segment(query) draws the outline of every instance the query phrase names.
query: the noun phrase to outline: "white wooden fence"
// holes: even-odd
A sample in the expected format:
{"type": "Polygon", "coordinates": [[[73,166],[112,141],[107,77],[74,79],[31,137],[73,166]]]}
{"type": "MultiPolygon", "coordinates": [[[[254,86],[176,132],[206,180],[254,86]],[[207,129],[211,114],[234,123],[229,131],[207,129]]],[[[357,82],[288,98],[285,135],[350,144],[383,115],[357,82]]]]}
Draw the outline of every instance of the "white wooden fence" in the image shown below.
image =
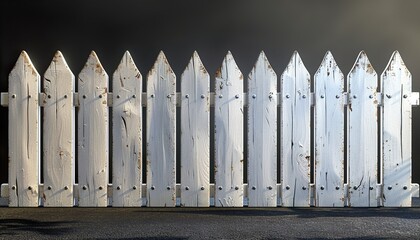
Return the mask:
{"type": "Polygon", "coordinates": [[[48,207],[104,207],[110,205],[117,207],[162,206],[215,207],[280,207],[342,207],[411,206],[411,196],[418,196],[418,184],[411,184],[411,105],[418,105],[419,94],[411,91],[411,77],[398,52],[394,52],[378,83],[378,77],[366,55],[362,50],[346,79],[329,51],[314,76],[314,87],[311,93],[311,78],[298,53],[294,53],[277,86],[277,75],[262,52],[246,80],[248,88],[244,92],[244,77],[229,51],[215,77],[215,92],[210,92],[210,76],[195,51],[180,79],[181,93],[176,92],[176,76],[162,51],[147,76],[147,86],[143,88],[143,79],[130,54],[126,52],[112,77],[112,93],[108,91],[108,77],[96,54],[92,52],[78,77],[78,92],[75,91],[75,78],[61,53],[56,53],[42,80],[27,54],[22,52],[9,76],[9,92],[1,94],[1,104],[9,108],[9,182],[1,187],[2,200],[8,199],[8,205],[15,207],[43,206],[48,207]],[[181,184],[176,183],[176,151],[181,151],[181,184]],[[244,185],[244,141],[248,150],[247,167],[248,183],[244,185]],[[142,148],[143,125],[142,110],[146,110],[146,149],[142,148]],[[214,159],[210,159],[210,130],[215,132],[214,159]],[[247,107],[248,138],[244,139],[244,107],[247,107]],[[214,161],[215,184],[210,183],[210,161],[214,161]],[[78,175],[77,184],[75,177],[75,149],[77,145],[78,175]],[[112,185],[108,180],[109,161],[112,163],[112,185]],[[147,167],[147,182],[142,184],[142,170],[147,167]],[[142,155],[147,153],[147,166],[142,166],[142,155]],[[214,121],[210,121],[211,106],[214,106],[214,121]],[[112,139],[109,143],[109,121],[112,126],[112,139]],[[44,182],[40,183],[41,158],[44,182]],[[180,134],[181,143],[176,144],[176,134],[180,134]],[[176,107],[181,107],[180,116],[176,116],[176,107]],[[315,155],[311,165],[311,147],[315,155]],[[75,137],[77,108],[77,140],[75,137]],[[180,121],[180,129],[176,129],[176,121],[180,121]],[[278,163],[281,177],[277,179],[278,163]]]}

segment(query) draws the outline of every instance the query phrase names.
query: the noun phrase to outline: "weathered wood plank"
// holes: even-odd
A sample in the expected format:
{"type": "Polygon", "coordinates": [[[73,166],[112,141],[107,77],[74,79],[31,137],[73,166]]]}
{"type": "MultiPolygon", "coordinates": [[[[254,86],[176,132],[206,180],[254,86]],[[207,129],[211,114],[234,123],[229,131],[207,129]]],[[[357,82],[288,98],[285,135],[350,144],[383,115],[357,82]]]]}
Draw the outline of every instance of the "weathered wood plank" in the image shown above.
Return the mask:
{"type": "Polygon", "coordinates": [[[295,51],[286,69],[281,76],[281,91],[282,95],[281,106],[281,167],[282,201],[283,206],[288,207],[310,207],[310,195],[309,191],[310,177],[310,104],[310,76],[303,63],[298,53],[295,51]]]}
{"type": "Polygon", "coordinates": [[[163,52],[160,53],[154,65],[148,74],[147,85],[147,158],[147,205],[155,207],[173,207],[176,203],[176,143],[176,84],[176,77],[167,60],[163,52]]]}
{"type": "Polygon", "coordinates": [[[384,97],[381,117],[382,122],[381,126],[382,144],[383,181],[384,185],[383,194],[383,205],[389,207],[407,207],[411,206],[411,168],[412,164],[411,147],[411,123],[412,113],[410,101],[411,88],[412,88],[411,74],[405,65],[398,51],[395,51],[381,77],[381,91],[384,97]]]}
{"type": "Polygon", "coordinates": [[[315,175],[316,197],[316,206],[323,207],[343,207],[345,202],[344,195],[344,98],[342,93],[344,92],[344,76],[334,59],[332,54],[328,51],[314,77],[315,95],[314,119],[315,135],[315,175]]]}
{"type": "Polygon", "coordinates": [[[24,50],[20,55],[8,78],[9,84],[9,175],[8,179],[9,183],[9,206],[14,207],[38,207],[39,160],[39,118],[40,116],[39,111],[38,95],[40,87],[40,77],[27,54],[24,50]]]}
{"type": "Polygon", "coordinates": [[[141,194],[142,172],[142,108],[141,104],[142,86],[142,77],[129,52],[126,51],[117,69],[114,73],[112,82],[113,86],[113,109],[112,107],[113,141],[112,165],[113,169],[113,196],[112,207],[140,207],[142,203],[141,194]]]}
{"type": "Polygon", "coordinates": [[[80,106],[78,112],[78,182],[80,187],[79,196],[79,206],[84,207],[107,207],[107,201],[108,165],[108,112],[107,102],[108,82],[108,76],[101,64],[95,52],[92,51],[84,67],[78,77],[78,89],[80,106]]]}
{"type": "Polygon", "coordinates": [[[181,77],[181,177],[181,206],[196,207],[208,207],[210,204],[210,128],[209,122],[210,106],[210,80],[209,75],[201,61],[197,52],[194,52],[192,57],[181,77]]]}
{"type": "Polygon", "coordinates": [[[377,117],[378,111],[377,96],[377,75],[368,59],[366,54],[363,50],[359,55],[353,67],[347,77],[349,103],[347,107],[347,139],[347,148],[349,196],[349,206],[356,207],[377,207],[376,193],[377,175],[378,151],[378,134],[377,117]]]}
{"type": "Polygon", "coordinates": [[[243,76],[230,52],[228,52],[224,59],[221,67],[217,72],[215,78],[215,159],[215,207],[239,207],[243,206],[243,118],[243,76]]]}
{"type": "Polygon", "coordinates": [[[44,99],[43,116],[43,162],[44,184],[43,202],[45,207],[73,207],[74,162],[75,138],[75,115],[73,103],[73,95],[75,82],[75,78],[67,64],[61,52],[57,51],[43,78],[43,91],[46,96],[44,99]]]}
{"type": "Polygon", "coordinates": [[[277,88],[277,76],[267,59],[262,51],[255,65],[248,77],[248,141],[248,200],[249,198],[248,206],[253,207],[277,207],[277,192],[276,188],[277,180],[277,88]]]}

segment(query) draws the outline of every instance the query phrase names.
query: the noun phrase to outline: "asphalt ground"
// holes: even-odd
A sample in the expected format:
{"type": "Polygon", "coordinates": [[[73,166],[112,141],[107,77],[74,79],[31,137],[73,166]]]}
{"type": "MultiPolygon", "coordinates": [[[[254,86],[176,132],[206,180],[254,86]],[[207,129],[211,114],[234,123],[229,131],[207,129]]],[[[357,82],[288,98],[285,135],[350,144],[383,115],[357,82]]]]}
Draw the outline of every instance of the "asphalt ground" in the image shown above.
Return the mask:
{"type": "Polygon", "coordinates": [[[226,209],[216,208],[80,208],[0,208],[0,239],[420,239],[420,201],[415,199],[411,208],[230,208],[226,209]]]}

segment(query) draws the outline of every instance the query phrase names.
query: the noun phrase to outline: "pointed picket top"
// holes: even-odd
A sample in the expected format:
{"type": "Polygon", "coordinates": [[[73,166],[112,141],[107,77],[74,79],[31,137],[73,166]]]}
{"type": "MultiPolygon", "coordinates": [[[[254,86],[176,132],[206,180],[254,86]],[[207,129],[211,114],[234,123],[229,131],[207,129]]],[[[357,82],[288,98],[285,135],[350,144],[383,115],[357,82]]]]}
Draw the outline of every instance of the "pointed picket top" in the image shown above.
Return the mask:
{"type": "Polygon", "coordinates": [[[187,66],[181,76],[184,76],[189,69],[194,69],[194,66],[198,65],[199,67],[200,68],[196,68],[203,74],[208,74],[208,72],[205,67],[201,60],[197,51],[194,51],[187,66]]]}
{"type": "Polygon", "coordinates": [[[52,73],[58,70],[63,70],[67,71],[71,74],[73,74],[66,61],[63,55],[60,51],[57,50],[48,68],[44,74],[44,76],[50,74],[54,74],[52,73]]]}
{"type": "Polygon", "coordinates": [[[292,69],[298,68],[302,69],[302,71],[306,73],[309,79],[309,73],[302,60],[297,50],[295,50],[292,55],[286,69],[283,73],[282,75],[284,75],[290,71],[292,69]]]}
{"type": "Polygon", "coordinates": [[[331,52],[329,51],[327,51],[320,65],[315,74],[315,75],[319,75],[322,69],[325,68],[330,69],[332,68],[337,69],[340,74],[342,74],[342,72],[338,66],[338,65],[335,60],[331,52]]]}
{"type": "Polygon", "coordinates": [[[91,52],[89,55],[84,67],[81,71],[80,74],[89,72],[93,70],[94,70],[98,73],[102,73],[102,74],[107,76],[107,74],[100,61],[95,51],[91,51],[91,52]]]}
{"type": "Polygon", "coordinates": [[[32,74],[35,76],[39,75],[39,74],[32,62],[28,54],[23,50],[19,56],[15,64],[15,65],[12,70],[11,73],[17,70],[18,67],[26,66],[32,70],[32,74]]]}
{"type": "Polygon", "coordinates": [[[270,71],[271,72],[276,75],[276,74],[273,69],[266,56],[264,51],[261,51],[259,55],[257,60],[254,65],[253,68],[250,73],[249,75],[250,77],[252,73],[253,74],[258,67],[258,66],[262,66],[266,68],[266,70],[270,71]]]}
{"type": "Polygon", "coordinates": [[[161,50],[158,55],[156,60],[152,68],[149,72],[149,76],[150,75],[152,71],[157,69],[160,64],[166,65],[167,69],[167,70],[171,75],[175,76],[175,74],[170,65],[168,60],[167,60],[166,56],[162,50],[161,50]]]}
{"type": "Polygon", "coordinates": [[[356,72],[358,69],[362,69],[363,71],[373,75],[377,75],[376,72],[371,64],[365,51],[363,49],[359,54],[354,64],[349,73],[349,75],[356,72]]]}
{"type": "Polygon", "coordinates": [[[113,75],[117,74],[123,70],[124,69],[133,71],[137,73],[135,77],[141,79],[142,77],[142,76],[135,63],[129,51],[127,49],[124,54],[117,68],[114,72],[113,75]]]}
{"type": "MultiPolygon", "coordinates": [[[[237,65],[231,52],[229,50],[223,60],[222,65],[217,71],[216,74],[217,79],[222,77],[222,70],[227,70],[232,68],[229,66],[233,65],[234,69],[239,71],[240,75],[241,76],[242,76],[242,74],[237,65]]],[[[240,80],[243,80],[243,78],[244,77],[240,77],[240,80]]]]}
{"type": "Polygon", "coordinates": [[[381,75],[382,78],[386,78],[387,74],[391,72],[401,71],[402,70],[404,75],[411,77],[411,73],[410,72],[406,66],[399,52],[398,51],[394,51],[385,69],[381,75]]]}

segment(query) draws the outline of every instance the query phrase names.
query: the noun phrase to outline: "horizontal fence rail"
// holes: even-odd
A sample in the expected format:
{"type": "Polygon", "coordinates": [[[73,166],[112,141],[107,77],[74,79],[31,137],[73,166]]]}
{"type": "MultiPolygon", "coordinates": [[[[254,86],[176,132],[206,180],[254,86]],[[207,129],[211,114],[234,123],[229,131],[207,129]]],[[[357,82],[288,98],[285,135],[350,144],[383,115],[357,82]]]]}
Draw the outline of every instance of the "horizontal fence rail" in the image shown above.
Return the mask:
{"type": "Polygon", "coordinates": [[[196,51],[182,74],[178,79],[162,51],[144,80],[128,50],[111,77],[113,93],[109,91],[109,77],[93,50],[78,77],[78,90],[75,89],[75,77],[59,50],[41,79],[26,52],[22,52],[9,76],[9,91],[1,94],[1,105],[9,108],[9,181],[1,186],[0,204],[12,207],[73,207],[138,207],[142,206],[159,207],[243,207],[311,207],[375,207],[379,206],[402,207],[411,206],[411,198],[419,196],[419,185],[411,182],[411,122],[412,106],[419,105],[419,94],[411,89],[411,75],[398,52],[394,52],[386,68],[379,77],[363,50],[346,77],[339,68],[331,53],[327,52],[312,80],[298,53],[294,52],[284,72],[277,76],[263,51],[248,76],[244,76],[236,64],[233,56],[229,51],[214,76],[215,89],[210,90],[210,76],[196,51]],[[177,171],[176,151],[180,151],[180,170],[177,171]],[[210,148],[210,132],[214,132],[214,150],[210,148]],[[146,183],[141,182],[146,168],[146,183]],[[244,183],[244,168],[249,182],[244,183]],[[179,81],[181,92],[175,92],[179,81]],[[111,182],[108,175],[111,168],[112,172],[111,182]],[[209,182],[213,173],[215,182],[209,182]],[[175,182],[179,173],[181,182],[175,182]],[[41,169],[44,181],[40,182],[41,169]],[[143,155],[147,159],[143,167],[143,155]],[[214,171],[209,168],[214,162],[214,171]],[[211,107],[215,109],[211,117],[211,107]]]}

